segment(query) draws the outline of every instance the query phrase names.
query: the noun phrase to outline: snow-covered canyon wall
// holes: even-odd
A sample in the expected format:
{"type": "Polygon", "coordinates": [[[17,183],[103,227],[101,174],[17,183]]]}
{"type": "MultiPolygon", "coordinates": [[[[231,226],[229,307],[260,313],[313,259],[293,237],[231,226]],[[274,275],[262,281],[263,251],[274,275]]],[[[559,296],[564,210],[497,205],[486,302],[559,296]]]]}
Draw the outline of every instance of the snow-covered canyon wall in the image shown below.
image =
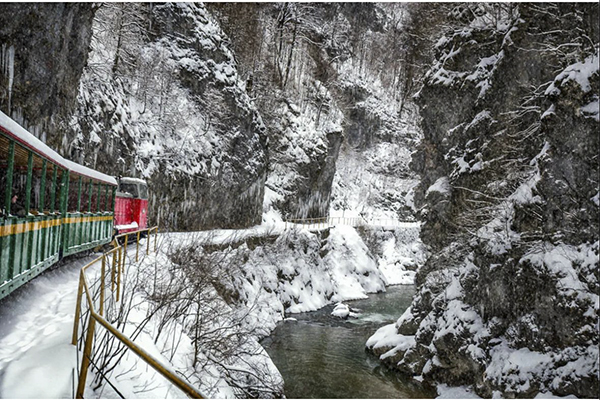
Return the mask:
{"type": "Polygon", "coordinates": [[[79,109],[71,121],[76,135],[73,141],[65,142],[66,152],[101,169],[109,169],[115,173],[138,176],[148,180],[151,192],[151,219],[168,229],[187,230],[220,227],[244,227],[260,222],[267,160],[265,128],[258,112],[239,84],[235,59],[218,24],[201,5],[168,3],[160,5],[146,4],[103,5],[96,15],[90,60],[80,86],[79,109]]]}
{"type": "Polygon", "coordinates": [[[391,366],[429,381],[455,385],[470,384],[480,396],[532,397],[541,392],[598,398],[599,225],[598,178],[599,127],[598,100],[600,77],[598,70],[598,4],[522,5],[515,7],[499,7],[495,18],[474,8],[456,16],[454,31],[440,37],[435,48],[435,59],[418,96],[424,137],[413,163],[422,178],[415,196],[424,223],[421,236],[434,254],[417,273],[418,293],[409,310],[393,325],[381,329],[367,345],[391,366]]]}
{"type": "Polygon", "coordinates": [[[365,217],[403,219],[413,213],[405,198],[416,182],[409,168],[410,150],[419,134],[404,121],[409,113],[400,114],[400,109],[409,110],[410,106],[403,107],[400,98],[404,92],[399,85],[399,64],[395,46],[398,42],[399,21],[396,14],[398,7],[373,4],[282,4],[243,5],[213,4],[208,5],[231,39],[249,95],[254,98],[267,127],[270,162],[266,185],[270,193],[265,202],[274,207],[284,219],[321,217],[330,215],[332,207],[335,215],[357,216],[361,211],[365,217]]]}
{"type": "Polygon", "coordinates": [[[168,229],[183,230],[247,227],[260,222],[263,206],[276,208],[278,215],[287,219],[327,216],[333,206],[334,213],[405,219],[413,215],[411,190],[417,182],[407,168],[411,147],[420,134],[403,121],[398,111],[409,110],[399,83],[396,52],[387,50],[398,41],[398,7],[372,4],[206,4],[191,4],[99,3],[92,6],[54,5],[5,6],[7,23],[2,27],[2,106],[64,156],[112,175],[135,176],[150,182],[150,220],[168,229]],[[269,193],[263,204],[265,186],[269,193]]]}

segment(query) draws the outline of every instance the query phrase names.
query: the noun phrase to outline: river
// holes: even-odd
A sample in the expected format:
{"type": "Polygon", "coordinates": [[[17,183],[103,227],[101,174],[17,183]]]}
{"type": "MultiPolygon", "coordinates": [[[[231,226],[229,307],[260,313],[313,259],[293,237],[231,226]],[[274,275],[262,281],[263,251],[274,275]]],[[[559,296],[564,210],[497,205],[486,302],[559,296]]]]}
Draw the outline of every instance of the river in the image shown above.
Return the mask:
{"type": "Polygon", "coordinates": [[[410,304],[415,290],[413,286],[395,286],[388,288],[386,293],[371,294],[368,299],[344,302],[351,307],[360,310],[359,317],[344,320],[330,315],[334,305],[327,306],[318,311],[291,315],[298,321],[283,321],[262,344],[285,379],[285,395],[289,398],[426,398],[435,397],[435,393],[424,389],[413,382],[404,379],[380,364],[376,357],[365,352],[365,342],[381,326],[394,322],[410,304]]]}

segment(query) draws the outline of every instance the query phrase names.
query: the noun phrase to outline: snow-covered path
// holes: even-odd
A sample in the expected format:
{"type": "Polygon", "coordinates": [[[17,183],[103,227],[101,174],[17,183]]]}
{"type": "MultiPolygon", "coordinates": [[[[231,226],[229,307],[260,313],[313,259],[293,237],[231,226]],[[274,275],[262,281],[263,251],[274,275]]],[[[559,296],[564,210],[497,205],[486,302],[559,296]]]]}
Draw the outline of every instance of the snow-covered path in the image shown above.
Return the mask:
{"type": "Polygon", "coordinates": [[[75,347],[70,344],[76,303],[76,294],[80,269],[96,256],[92,255],[84,258],[72,260],[56,269],[45,273],[0,302],[0,398],[73,398],[73,379],[75,379],[76,357],[75,347]]]}

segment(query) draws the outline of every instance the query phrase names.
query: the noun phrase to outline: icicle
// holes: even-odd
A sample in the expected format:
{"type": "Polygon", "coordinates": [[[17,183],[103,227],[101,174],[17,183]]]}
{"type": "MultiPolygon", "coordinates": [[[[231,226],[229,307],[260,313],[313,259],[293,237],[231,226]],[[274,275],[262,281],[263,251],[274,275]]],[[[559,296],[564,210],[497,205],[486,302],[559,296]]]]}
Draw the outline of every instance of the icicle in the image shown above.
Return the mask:
{"type": "Polygon", "coordinates": [[[6,48],[6,44],[2,44],[2,66],[3,74],[8,76],[8,105],[7,114],[10,115],[11,114],[12,92],[12,88],[14,80],[14,54],[15,56],[14,45],[6,48]]]}

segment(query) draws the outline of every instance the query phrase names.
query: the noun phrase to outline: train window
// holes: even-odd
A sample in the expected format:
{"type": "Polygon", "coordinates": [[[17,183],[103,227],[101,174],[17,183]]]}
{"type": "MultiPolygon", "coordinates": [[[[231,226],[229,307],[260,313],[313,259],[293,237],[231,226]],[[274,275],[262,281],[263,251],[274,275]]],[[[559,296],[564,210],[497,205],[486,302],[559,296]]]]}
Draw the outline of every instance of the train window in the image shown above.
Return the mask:
{"type": "MultiPolygon", "coordinates": [[[[50,199],[52,183],[52,175],[51,173],[46,175],[46,178],[44,190],[44,203],[40,208],[44,211],[52,211],[51,208],[51,199],[50,199]]],[[[52,167],[50,164],[50,168],[52,167]]]]}
{"type": "Polygon", "coordinates": [[[142,199],[148,199],[148,193],[147,186],[143,184],[141,184],[139,185],[140,197],[142,199]]]}
{"type": "Polygon", "coordinates": [[[38,209],[38,204],[40,204],[41,186],[41,177],[38,171],[34,171],[32,178],[31,189],[30,208],[31,210],[38,209]]]}
{"type": "Polygon", "coordinates": [[[85,205],[85,210],[89,212],[95,211],[96,209],[97,200],[96,191],[96,186],[94,182],[90,180],[90,181],[88,185],[88,201],[85,205]]]}
{"type": "Polygon", "coordinates": [[[112,211],[113,209],[113,200],[114,187],[112,187],[108,185],[106,185],[106,196],[105,211],[112,211]]]}
{"type": "Polygon", "coordinates": [[[126,195],[129,195],[134,198],[138,198],[138,189],[136,184],[131,183],[127,183],[121,182],[119,186],[119,192],[126,195]]]}
{"type": "Polygon", "coordinates": [[[47,168],[44,199],[43,210],[47,212],[53,212],[54,208],[52,202],[53,179],[55,171],[56,166],[52,164],[48,163],[47,168]]]}
{"type": "MultiPolygon", "coordinates": [[[[69,185],[68,202],[67,212],[76,212],[79,210],[79,206],[80,196],[79,198],[80,192],[79,193],[80,185],[80,181],[78,176],[70,179],[69,185]]],[[[83,192],[83,183],[81,188],[83,192]]]]}
{"type": "Polygon", "coordinates": [[[26,195],[27,173],[27,167],[19,166],[15,165],[15,169],[13,177],[13,186],[11,195],[14,200],[11,205],[11,214],[17,216],[22,217],[26,216],[27,212],[25,208],[26,206],[26,195]],[[13,197],[16,195],[16,199],[13,197]]]}
{"type": "Polygon", "coordinates": [[[4,159],[0,159],[0,217],[4,215],[5,200],[6,192],[7,179],[6,178],[7,173],[6,164],[4,159]]]}
{"type": "Polygon", "coordinates": [[[98,211],[105,211],[105,204],[106,200],[105,189],[105,185],[100,183],[98,185],[98,211]]]}
{"type": "Polygon", "coordinates": [[[65,185],[71,182],[67,182],[68,177],[68,173],[64,169],[59,169],[58,172],[56,188],[55,195],[55,210],[60,213],[64,212],[63,211],[63,197],[65,197],[67,210],[68,210],[68,203],[69,197],[68,193],[65,195],[62,190],[66,190],[65,185]]]}
{"type": "Polygon", "coordinates": [[[94,183],[93,190],[93,198],[91,208],[93,212],[100,212],[100,193],[102,185],[99,183],[94,183]]]}
{"type": "Polygon", "coordinates": [[[88,182],[84,182],[82,186],[82,195],[81,206],[80,210],[83,212],[88,212],[90,208],[91,202],[90,204],[91,191],[90,193],[92,181],[91,180],[88,182]]]}
{"type": "Polygon", "coordinates": [[[26,204],[26,188],[28,165],[29,161],[32,157],[30,152],[26,149],[13,141],[5,140],[4,143],[8,150],[6,157],[2,159],[0,163],[2,167],[2,193],[3,197],[1,197],[3,214],[8,214],[7,206],[10,207],[10,215],[25,216],[26,214],[25,208],[26,204]],[[12,175],[10,172],[10,167],[12,163],[12,175]]]}

